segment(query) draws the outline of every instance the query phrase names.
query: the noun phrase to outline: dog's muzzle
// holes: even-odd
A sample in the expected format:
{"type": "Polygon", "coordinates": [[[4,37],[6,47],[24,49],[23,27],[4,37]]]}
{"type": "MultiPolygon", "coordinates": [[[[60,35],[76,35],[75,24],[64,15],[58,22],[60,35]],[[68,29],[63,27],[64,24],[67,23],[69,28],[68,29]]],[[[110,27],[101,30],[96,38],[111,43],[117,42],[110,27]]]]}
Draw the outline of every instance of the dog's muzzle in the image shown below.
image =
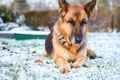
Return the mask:
{"type": "Polygon", "coordinates": [[[81,44],[83,41],[83,37],[81,36],[74,36],[74,38],[73,36],[71,40],[72,44],[81,44]]]}

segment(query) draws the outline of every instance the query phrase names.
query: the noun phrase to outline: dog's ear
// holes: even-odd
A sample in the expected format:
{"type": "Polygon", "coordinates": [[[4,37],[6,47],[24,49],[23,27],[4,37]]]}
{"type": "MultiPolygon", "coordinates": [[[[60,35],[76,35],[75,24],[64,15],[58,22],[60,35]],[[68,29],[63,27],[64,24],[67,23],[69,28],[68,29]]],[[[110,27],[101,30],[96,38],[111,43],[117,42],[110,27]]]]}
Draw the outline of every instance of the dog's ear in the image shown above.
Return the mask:
{"type": "Polygon", "coordinates": [[[69,5],[65,0],[58,0],[59,6],[59,12],[61,17],[63,18],[67,12],[68,8],[68,4],[69,5]]]}
{"type": "Polygon", "coordinates": [[[91,1],[85,5],[84,6],[86,12],[88,16],[89,17],[90,17],[93,10],[96,4],[96,0],[93,0],[91,1]]]}

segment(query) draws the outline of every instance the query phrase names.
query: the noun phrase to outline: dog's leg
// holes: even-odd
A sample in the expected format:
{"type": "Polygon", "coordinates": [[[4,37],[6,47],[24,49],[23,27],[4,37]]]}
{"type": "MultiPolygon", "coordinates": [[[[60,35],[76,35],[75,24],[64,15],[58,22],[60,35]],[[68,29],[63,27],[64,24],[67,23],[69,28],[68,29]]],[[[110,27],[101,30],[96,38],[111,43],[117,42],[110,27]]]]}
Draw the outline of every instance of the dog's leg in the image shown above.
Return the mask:
{"type": "Polygon", "coordinates": [[[92,50],[88,49],[87,50],[87,56],[91,59],[95,59],[97,56],[96,55],[92,50]]]}
{"type": "Polygon", "coordinates": [[[76,68],[82,66],[86,59],[86,57],[84,56],[78,56],[77,60],[72,64],[72,68],[76,68]]]}
{"type": "Polygon", "coordinates": [[[61,73],[65,73],[70,71],[70,67],[67,61],[68,60],[66,60],[63,58],[59,56],[58,55],[55,59],[56,64],[60,67],[60,71],[61,73]]]}

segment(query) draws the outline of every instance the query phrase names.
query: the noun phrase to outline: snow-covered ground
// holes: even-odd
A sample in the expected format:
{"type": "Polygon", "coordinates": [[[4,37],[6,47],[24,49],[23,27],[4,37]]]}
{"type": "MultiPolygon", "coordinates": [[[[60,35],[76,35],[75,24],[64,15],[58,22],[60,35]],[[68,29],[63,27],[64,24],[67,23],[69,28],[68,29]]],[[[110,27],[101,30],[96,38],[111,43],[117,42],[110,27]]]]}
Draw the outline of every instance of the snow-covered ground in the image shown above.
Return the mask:
{"type": "Polygon", "coordinates": [[[88,59],[82,67],[74,69],[73,67],[69,73],[61,74],[58,69],[58,68],[54,62],[54,60],[49,58],[50,57],[45,57],[41,54],[43,54],[44,44],[45,40],[35,39],[37,40],[23,40],[19,41],[12,39],[8,39],[0,38],[0,80],[120,80],[120,33],[89,33],[88,40],[88,48],[92,49],[97,55],[98,56],[96,59],[92,60],[88,59]]]}

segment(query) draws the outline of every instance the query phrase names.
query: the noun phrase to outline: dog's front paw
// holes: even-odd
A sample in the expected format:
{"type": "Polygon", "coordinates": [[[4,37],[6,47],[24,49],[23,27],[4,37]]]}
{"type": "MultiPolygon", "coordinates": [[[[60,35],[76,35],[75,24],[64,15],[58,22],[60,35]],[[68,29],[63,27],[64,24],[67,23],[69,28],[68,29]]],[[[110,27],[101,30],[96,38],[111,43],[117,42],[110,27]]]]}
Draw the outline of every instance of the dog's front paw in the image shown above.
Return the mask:
{"type": "Polygon", "coordinates": [[[60,68],[60,72],[62,73],[66,73],[70,71],[70,66],[63,66],[61,67],[60,68]]]}
{"type": "Polygon", "coordinates": [[[80,64],[76,63],[73,63],[71,67],[74,68],[76,68],[80,67],[80,64]]]}

